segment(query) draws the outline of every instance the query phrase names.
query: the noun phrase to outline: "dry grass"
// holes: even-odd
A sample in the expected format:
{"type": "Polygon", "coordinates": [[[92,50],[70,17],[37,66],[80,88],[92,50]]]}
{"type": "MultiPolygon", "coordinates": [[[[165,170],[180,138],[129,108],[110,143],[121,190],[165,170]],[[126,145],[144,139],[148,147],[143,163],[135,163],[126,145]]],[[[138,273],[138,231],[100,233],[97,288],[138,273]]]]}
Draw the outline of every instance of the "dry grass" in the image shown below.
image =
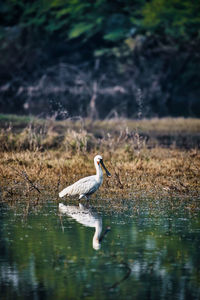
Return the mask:
{"type": "Polygon", "coordinates": [[[58,192],[64,187],[84,176],[94,174],[93,156],[98,153],[103,155],[106,166],[112,174],[111,179],[105,178],[103,186],[93,198],[98,197],[115,201],[119,199],[129,199],[138,200],[143,198],[156,199],[170,199],[181,198],[188,199],[185,207],[189,210],[198,209],[198,201],[200,193],[200,152],[197,147],[188,149],[178,149],[173,143],[167,148],[157,141],[153,146],[152,142],[147,141],[146,136],[141,134],[142,126],[150,131],[155,127],[160,133],[168,127],[168,132],[184,132],[196,134],[200,124],[199,120],[187,121],[184,126],[183,119],[173,120],[143,120],[140,124],[140,132],[138,123],[125,120],[115,121],[105,121],[92,123],[87,120],[85,124],[74,122],[57,122],[49,121],[42,124],[32,123],[16,133],[12,126],[2,129],[0,137],[0,162],[1,200],[10,203],[24,201],[35,204],[48,199],[58,200],[58,192]]]}

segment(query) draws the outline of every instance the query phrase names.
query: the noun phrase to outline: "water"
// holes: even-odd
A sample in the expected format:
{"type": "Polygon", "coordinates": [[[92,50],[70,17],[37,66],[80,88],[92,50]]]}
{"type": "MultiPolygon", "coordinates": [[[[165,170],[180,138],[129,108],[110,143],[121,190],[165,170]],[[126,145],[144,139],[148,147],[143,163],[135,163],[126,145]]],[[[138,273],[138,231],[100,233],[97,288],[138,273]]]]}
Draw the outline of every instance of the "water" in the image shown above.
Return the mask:
{"type": "Polygon", "coordinates": [[[71,210],[68,206],[62,214],[58,212],[58,206],[54,203],[49,203],[44,206],[31,209],[28,214],[25,208],[10,208],[4,204],[1,208],[0,231],[0,299],[115,299],[200,299],[200,218],[170,213],[151,216],[144,210],[139,213],[117,212],[108,212],[104,206],[97,206],[96,210],[79,207],[76,202],[71,210]],[[95,231],[95,227],[88,227],[94,223],[102,238],[100,242],[93,238],[95,231]],[[90,222],[86,227],[79,222],[90,222]]]}

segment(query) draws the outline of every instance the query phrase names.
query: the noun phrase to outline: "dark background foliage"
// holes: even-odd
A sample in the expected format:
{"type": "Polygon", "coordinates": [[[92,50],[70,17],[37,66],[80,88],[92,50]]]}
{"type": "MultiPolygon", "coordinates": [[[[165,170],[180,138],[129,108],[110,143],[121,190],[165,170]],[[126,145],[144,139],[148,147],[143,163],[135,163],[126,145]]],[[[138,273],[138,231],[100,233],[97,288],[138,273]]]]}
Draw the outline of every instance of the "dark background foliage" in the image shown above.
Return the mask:
{"type": "Polygon", "coordinates": [[[35,114],[43,117],[52,115],[59,119],[77,115],[94,118],[107,118],[115,116],[129,117],[176,116],[200,116],[200,2],[196,0],[153,0],[149,1],[141,0],[114,1],[104,0],[91,1],[87,0],[38,0],[34,1],[16,0],[9,0],[0,2],[0,111],[4,113],[35,114]]]}

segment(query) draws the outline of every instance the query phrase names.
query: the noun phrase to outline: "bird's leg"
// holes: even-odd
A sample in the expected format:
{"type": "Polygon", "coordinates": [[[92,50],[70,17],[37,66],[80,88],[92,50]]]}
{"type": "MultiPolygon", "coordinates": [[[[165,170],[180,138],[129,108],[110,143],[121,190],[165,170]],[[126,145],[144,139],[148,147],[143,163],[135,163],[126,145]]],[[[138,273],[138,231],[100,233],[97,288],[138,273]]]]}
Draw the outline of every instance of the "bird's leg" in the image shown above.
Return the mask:
{"type": "Polygon", "coordinates": [[[62,216],[63,215],[59,214],[60,221],[62,230],[64,233],[64,228],[62,220],[62,216]]]}
{"type": "Polygon", "coordinates": [[[80,200],[83,198],[86,198],[84,199],[88,200],[87,196],[85,194],[81,194],[79,197],[79,201],[80,200]]]}

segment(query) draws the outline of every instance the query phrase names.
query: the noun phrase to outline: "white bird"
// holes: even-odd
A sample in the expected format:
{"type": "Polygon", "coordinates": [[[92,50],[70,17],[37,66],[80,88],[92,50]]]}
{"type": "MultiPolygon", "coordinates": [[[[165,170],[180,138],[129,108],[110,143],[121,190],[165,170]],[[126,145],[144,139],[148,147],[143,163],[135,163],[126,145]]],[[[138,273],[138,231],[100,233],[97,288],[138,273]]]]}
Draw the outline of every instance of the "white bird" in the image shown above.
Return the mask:
{"type": "Polygon", "coordinates": [[[100,155],[96,155],[94,158],[94,163],[96,170],[96,175],[89,176],[81,179],[69,186],[64,189],[59,193],[59,197],[62,197],[66,195],[69,196],[74,196],[79,195],[79,199],[82,199],[84,196],[87,200],[87,197],[94,193],[101,185],[103,181],[103,174],[101,166],[102,165],[105,170],[108,177],[111,177],[111,175],[104,165],[102,157],[100,155]]]}
{"type": "Polygon", "coordinates": [[[99,250],[101,246],[101,242],[102,238],[100,238],[100,237],[102,230],[102,218],[90,209],[86,208],[86,207],[79,203],[79,206],[73,206],[67,205],[67,206],[61,203],[59,203],[59,212],[68,216],[69,216],[74,219],[81,224],[87,227],[95,227],[95,232],[93,238],[93,247],[95,250],[99,250]]]}

